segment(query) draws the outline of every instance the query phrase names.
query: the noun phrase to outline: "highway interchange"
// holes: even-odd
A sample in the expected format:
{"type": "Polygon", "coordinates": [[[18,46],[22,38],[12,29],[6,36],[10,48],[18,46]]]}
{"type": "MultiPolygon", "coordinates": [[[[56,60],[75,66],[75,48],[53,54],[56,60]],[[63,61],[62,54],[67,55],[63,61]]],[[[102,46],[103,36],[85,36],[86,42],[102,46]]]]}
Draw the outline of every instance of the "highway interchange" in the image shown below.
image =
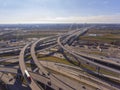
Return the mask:
{"type": "Polygon", "coordinates": [[[13,56],[10,58],[4,59],[4,58],[0,60],[0,62],[4,62],[9,61],[8,65],[0,65],[0,72],[1,80],[5,83],[8,90],[59,90],[120,90],[120,69],[119,71],[120,66],[119,62],[114,60],[109,60],[109,58],[103,58],[82,53],[76,50],[71,46],[74,41],[78,39],[79,36],[83,35],[88,31],[90,27],[86,27],[88,28],[82,28],[71,31],[67,33],[62,34],[55,36],[51,36],[38,39],[40,40],[34,41],[29,43],[24,46],[9,48],[1,49],[0,55],[14,52],[18,53],[18,56],[13,56]],[[57,52],[58,52],[62,54],[72,62],[76,64],[74,65],[68,65],[54,62],[46,61],[39,60],[37,56],[39,52],[47,50],[49,50],[52,48],[57,48],[57,52]],[[94,69],[89,69],[92,67],[94,69]],[[27,70],[27,76],[26,74],[25,70],[26,72],[27,70]],[[17,59],[14,61],[12,60],[17,59]],[[105,73],[108,72],[110,73],[105,73]]]}

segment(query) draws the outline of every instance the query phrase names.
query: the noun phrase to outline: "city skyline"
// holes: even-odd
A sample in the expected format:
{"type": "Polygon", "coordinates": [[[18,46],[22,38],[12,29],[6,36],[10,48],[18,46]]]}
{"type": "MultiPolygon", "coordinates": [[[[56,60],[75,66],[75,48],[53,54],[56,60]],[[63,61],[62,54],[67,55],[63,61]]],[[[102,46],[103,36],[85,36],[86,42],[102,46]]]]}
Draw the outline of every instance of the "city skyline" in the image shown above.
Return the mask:
{"type": "Polygon", "coordinates": [[[120,7],[119,5],[120,1],[116,0],[78,0],[0,0],[0,24],[13,23],[120,23],[120,7]]]}

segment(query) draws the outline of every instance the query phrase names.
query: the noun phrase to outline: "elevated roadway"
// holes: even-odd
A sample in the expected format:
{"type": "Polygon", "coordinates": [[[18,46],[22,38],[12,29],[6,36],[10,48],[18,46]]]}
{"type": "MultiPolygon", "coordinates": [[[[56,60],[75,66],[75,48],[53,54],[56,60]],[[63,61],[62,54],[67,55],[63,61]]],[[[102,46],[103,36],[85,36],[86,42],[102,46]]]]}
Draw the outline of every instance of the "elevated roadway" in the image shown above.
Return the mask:
{"type": "Polygon", "coordinates": [[[30,82],[28,81],[26,76],[25,75],[25,70],[27,70],[27,68],[25,64],[25,55],[26,53],[25,52],[28,46],[30,46],[31,43],[28,44],[21,50],[19,59],[19,63],[22,74],[26,80],[28,84],[31,88],[33,90],[43,90],[43,88],[38,86],[37,84],[31,76],[31,81],[30,82]]]}
{"type": "Polygon", "coordinates": [[[33,44],[31,47],[31,55],[35,64],[36,64],[40,71],[41,72],[47,76],[45,77],[49,77],[50,79],[51,81],[52,79],[52,83],[59,87],[61,87],[65,90],[69,89],[70,90],[74,90],[74,88],[70,87],[72,86],[67,85],[56,78],[53,74],[48,72],[38,60],[36,56],[35,49],[36,45],[41,41],[41,39],[39,40],[34,43],[33,44]]]}

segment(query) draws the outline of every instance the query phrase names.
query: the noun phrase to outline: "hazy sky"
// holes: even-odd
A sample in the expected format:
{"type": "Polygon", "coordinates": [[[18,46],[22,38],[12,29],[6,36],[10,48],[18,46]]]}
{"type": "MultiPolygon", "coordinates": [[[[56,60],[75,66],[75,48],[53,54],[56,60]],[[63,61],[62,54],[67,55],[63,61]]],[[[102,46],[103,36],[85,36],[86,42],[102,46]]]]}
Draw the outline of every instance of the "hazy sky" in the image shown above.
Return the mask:
{"type": "Polygon", "coordinates": [[[0,23],[120,23],[120,0],[0,0],[0,23]]]}

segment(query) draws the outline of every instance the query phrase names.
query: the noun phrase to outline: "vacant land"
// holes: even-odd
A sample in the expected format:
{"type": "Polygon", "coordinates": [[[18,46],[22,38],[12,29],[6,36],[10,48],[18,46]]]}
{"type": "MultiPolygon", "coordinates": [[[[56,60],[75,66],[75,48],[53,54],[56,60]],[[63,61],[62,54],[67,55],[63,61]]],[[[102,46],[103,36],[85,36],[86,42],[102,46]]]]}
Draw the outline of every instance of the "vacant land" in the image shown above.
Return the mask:
{"type": "Polygon", "coordinates": [[[49,61],[53,62],[66,64],[71,65],[73,65],[65,59],[60,58],[53,56],[44,56],[46,57],[42,56],[43,57],[39,56],[38,57],[39,60],[44,60],[42,61],[46,60],[44,61],[49,61]]]}
{"type": "Polygon", "coordinates": [[[82,40],[94,42],[98,42],[107,43],[116,44],[120,43],[120,30],[105,30],[103,29],[99,30],[93,29],[95,30],[89,30],[85,36],[81,36],[80,39],[82,40]],[[90,34],[94,34],[96,36],[91,36],[90,34]]]}

